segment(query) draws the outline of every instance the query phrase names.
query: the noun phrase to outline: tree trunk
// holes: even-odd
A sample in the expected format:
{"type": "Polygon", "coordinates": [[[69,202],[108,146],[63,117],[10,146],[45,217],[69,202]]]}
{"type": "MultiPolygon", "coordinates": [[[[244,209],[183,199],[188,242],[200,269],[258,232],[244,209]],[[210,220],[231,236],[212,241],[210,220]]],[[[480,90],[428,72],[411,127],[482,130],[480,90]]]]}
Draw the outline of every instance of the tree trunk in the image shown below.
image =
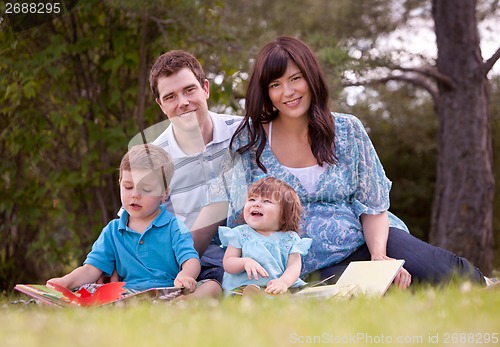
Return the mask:
{"type": "Polygon", "coordinates": [[[137,104],[134,110],[136,122],[140,131],[144,130],[145,125],[144,118],[144,112],[146,103],[147,91],[147,83],[149,74],[148,71],[148,54],[149,50],[147,49],[148,45],[148,20],[149,22],[147,10],[145,6],[142,10],[141,18],[140,47],[140,61],[139,66],[138,87],[137,104]]]}
{"type": "Polygon", "coordinates": [[[429,241],[438,246],[447,249],[467,258],[486,274],[490,274],[492,269],[493,243],[492,218],[494,190],[494,183],[490,121],[488,111],[488,81],[484,72],[476,18],[476,0],[433,0],[433,13],[438,50],[437,67],[438,71],[451,79],[451,83],[438,82],[439,98],[436,105],[440,123],[438,145],[437,178],[429,241]]]}

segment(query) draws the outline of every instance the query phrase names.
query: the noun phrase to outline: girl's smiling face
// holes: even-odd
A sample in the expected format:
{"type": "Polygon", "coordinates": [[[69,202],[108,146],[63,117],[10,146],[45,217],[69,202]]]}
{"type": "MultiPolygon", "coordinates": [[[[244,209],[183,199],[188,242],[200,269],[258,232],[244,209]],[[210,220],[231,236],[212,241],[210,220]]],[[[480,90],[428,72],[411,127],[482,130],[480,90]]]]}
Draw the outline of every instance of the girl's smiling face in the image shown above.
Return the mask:
{"type": "Polygon", "coordinates": [[[246,223],[255,230],[260,233],[266,234],[280,230],[281,224],[281,202],[271,197],[265,197],[258,195],[252,195],[248,197],[244,207],[244,218],[246,223]]]}

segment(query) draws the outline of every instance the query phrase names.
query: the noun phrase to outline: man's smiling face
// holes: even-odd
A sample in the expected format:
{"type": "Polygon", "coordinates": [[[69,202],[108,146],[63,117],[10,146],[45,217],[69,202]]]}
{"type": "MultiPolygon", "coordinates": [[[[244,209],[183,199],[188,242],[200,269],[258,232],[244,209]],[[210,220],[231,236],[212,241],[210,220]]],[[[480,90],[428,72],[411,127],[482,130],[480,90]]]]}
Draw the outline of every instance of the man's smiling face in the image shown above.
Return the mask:
{"type": "Polygon", "coordinates": [[[185,131],[192,131],[201,128],[203,124],[209,120],[207,100],[209,96],[209,84],[206,79],[203,87],[189,68],[184,68],[167,77],[159,77],[158,84],[159,98],[156,100],[165,115],[167,116],[174,126],[185,131]]]}

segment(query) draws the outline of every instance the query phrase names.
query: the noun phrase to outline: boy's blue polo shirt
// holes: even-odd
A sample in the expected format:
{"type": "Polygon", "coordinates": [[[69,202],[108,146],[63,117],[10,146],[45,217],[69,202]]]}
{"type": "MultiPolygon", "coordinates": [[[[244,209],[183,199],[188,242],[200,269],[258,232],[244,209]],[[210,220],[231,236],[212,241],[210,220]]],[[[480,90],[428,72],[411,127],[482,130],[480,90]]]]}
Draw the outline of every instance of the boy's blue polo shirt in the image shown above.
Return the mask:
{"type": "Polygon", "coordinates": [[[137,290],[143,290],[155,287],[166,287],[173,286],[174,280],[181,269],[181,264],[191,258],[199,259],[198,254],[194,248],[190,230],[162,206],[161,211],[143,234],[137,233],[127,226],[129,214],[124,210],[119,219],[112,220],[103,230],[93,246],[84,263],[95,266],[109,276],[116,267],[119,276],[126,282],[125,287],[137,290]]]}

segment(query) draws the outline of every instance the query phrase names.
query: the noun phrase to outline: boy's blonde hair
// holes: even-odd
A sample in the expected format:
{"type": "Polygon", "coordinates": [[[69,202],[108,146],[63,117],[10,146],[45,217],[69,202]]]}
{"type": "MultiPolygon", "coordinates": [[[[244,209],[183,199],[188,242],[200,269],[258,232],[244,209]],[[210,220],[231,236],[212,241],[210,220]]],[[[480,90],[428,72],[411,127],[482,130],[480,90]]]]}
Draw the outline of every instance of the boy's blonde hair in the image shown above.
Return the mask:
{"type": "Polygon", "coordinates": [[[278,231],[298,231],[302,210],[302,206],[298,195],[292,187],[283,181],[273,177],[265,177],[253,183],[249,188],[246,196],[249,197],[257,195],[266,198],[271,198],[280,202],[281,209],[280,228],[278,231]]]}
{"type": "Polygon", "coordinates": [[[123,171],[143,170],[149,170],[160,178],[165,192],[168,189],[174,172],[174,165],[171,156],[161,147],[151,144],[141,144],[131,147],[129,150],[123,157],[119,169],[120,173],[118,178],[121,182],[123,171]]]}

